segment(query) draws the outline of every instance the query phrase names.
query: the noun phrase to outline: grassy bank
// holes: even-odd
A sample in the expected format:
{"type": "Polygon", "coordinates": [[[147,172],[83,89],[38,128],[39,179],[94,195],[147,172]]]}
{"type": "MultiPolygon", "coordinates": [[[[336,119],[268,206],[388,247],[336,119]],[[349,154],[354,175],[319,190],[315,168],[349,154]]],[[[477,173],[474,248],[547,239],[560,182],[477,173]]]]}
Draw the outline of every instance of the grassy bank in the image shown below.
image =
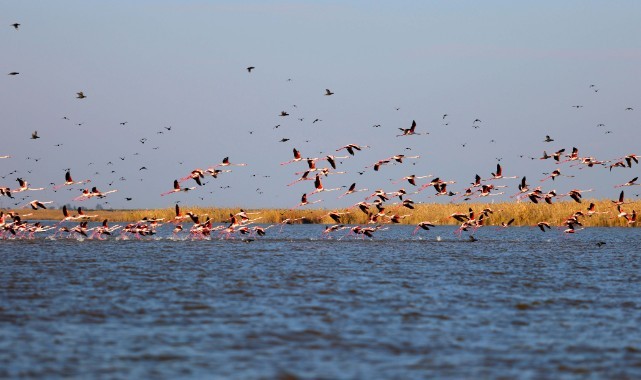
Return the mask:
{"type": "MultiPolygon", "coordinates": [[[[422,221],[429,221],[435,224],[460,224],[449,216],[456,212],[467,213],[470,207],[477,213],[486,208],[491,208],[493,213],[487,221],[486,225],[499,225],[514,218],[514,225],[534,225],[542,220],[554,225],[561,225],[566,218],[579,211],[587,214],[587,207],[591,202],[595,202],[597,214],[581,219],[585,226],[627,226],[626,219],[617,217],[616,206],[609,200],[586,200],[580,204],[573,201],[558,202],[553,204],[534,204],[530,202],[510,203],[428,204],[416,205],[414,211],[398,205],[386,207],[385,212],[388,216],[396,214],[408,216],[401,220],[401,224],[416,224],[422,221]]],[[[368,220],[368,216],[357,208],[352,208],[347,210],[305,209],[300,210],[272,209],[246,210],[248,212],[257,212],[251,218],[259,218],[258,223],[280,223],[287,219],[300,219],[295,223],[319,223],[330,224],[334,222],[327,215],[328,211],[350,212],[342,217],[342,222],[348,224],[365,224],[368,220]]],[[[164,218],[165,222],[175,216],[174,207],[164,209],[142,210],[85,210],[85,214],[98,215],[93,220],[109,219],[114,222],[129,222],[138,221],[144,218],[164,218]]],[[[215,222],[227,222],[230,214],[238,213],[239,208],[209,208],[183,206],[184,212],[190,211],[195,214],[200,215],[202,220],[208,216],[215,222]]],[[[61,220],[62,210],[40,210],[34,211],[22,209],[16,211],[22,215],[31,213],[32,215],[24,217],[25,220],[61,220]]],[[[641,211],[641,201],[635,201],[622,206],[625,211],[631,214],[633,210],[641,211]]],[[[380,218],[379,221],[388,222],[388,218],[380,218]]],[[[371,206],[372,211],[377,210],[371,206]]]]}

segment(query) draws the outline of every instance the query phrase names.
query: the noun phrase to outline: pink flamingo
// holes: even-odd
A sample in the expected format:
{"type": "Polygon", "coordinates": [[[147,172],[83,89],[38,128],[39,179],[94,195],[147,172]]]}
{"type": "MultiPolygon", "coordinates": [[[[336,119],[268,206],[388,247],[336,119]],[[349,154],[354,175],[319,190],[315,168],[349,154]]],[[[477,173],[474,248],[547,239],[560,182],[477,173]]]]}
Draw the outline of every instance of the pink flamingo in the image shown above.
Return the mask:
{"type": "Polygon", "coordinates": [[[328,189],[324,188],[319,174],[317,174],[315,178],[315,189],[310,195],[325,191],[326,192],[340,190],[340,188],[336,188],[328,189]]]}
{"type": "Polygon", "coordinates": [[[397,128],[402,131],[402,134],[396,136],[398,137],[403,136],[415,135],[419,135],[422,133],[417,133],[416,134],[415,129],[417,125],[415,121],[416,120],[413,120],[410,128],[404,129],[406,128],[397,128]]]}
{"type": "Polygon", "coordinates": [[[618,188],[628,186],[640,186],[641,184],[637,184],[636,182],[638,178],[639,177],[634,177],[633,179],[623,184],[616,185],[613,187],[618,188]]]}
{"type": "Polygon", "coordinates": [[[303,160],[301,153],[295,148],[293,148],[293,151],[294,159],[293,159],[289,161],[283,162],[279,165],[286,165],[294,162],[298,162],[302,160],[303,160]]]}
{"type": "Polygon", "coordinates": [[[355,155],[354,149],[359,151],[363,149],[364,148],[369,148],[369,146],[365,145],[364,146],[360,146],[356,144],[348,144],[340,148],[336,149],[336,151],[339,151],[343,149],[346,149],[351,156],[355,155]]]}
{"type": "Polygon", "coordinates": [[[160,196],[164,196],[172,193],[176,193],[181,191],[185,191],[186,192],[192,190],[194,190],[196,187],[181,188],[179,183],[178,180],[174,180],[174,188],[171,190],[160,194],[162,195],[160,196]]]}
{"type": "Polygon", "coordinates": [[[64,186],[79,185],[85,184],[90,182],[92,181],[88,179],[81,181],[74,181],[71,176],[69,169],[65,174],[65,181],[63,184],[57,185],[56,184],[53,188],[55,191],[64,186]]]}
{"type": "Polygon", "coordinates": [[[301,198],[301,202],[296,206],[293,209],[301,207],[307,205],[317,203],[322,201],[322,199],[317,200],[312,202],[309,202],[307,199],[307,195],[308,194],[304,193],[301,198]]]}
{"type": "Polygon", "coordinates": [[[338,198],[342,198],[343,197],[357,192],[368,191],[368,189],[364,188],[365,189],[360,189],[356,190],[356,183],[352,183],[346,192],[339,196],[338,198]]]}

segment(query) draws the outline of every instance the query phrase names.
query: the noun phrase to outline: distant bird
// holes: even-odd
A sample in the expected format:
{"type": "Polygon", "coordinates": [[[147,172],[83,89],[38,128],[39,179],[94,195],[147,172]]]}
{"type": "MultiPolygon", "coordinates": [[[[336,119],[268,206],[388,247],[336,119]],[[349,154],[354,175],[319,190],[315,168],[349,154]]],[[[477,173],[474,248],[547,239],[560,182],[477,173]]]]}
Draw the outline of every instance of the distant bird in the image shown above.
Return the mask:
{"type": "Polygon", "coordinates": [[[7,75],[11,75],[14,76],[19,74],[19,72],[11,72],[7,75]]]}
{"type": "Polygon", "coordinates": [[[631,111],[634,109],[632,107],[628,107],[624,109],[627,111],[631,111]]]}
{"type": "Polygon", "coordinates": [[[124,126],[129,122],[126,121],[124,122],[120,122],[120,125],[124,126]]]}
{"type": "Polygon", "coordinates": [[[83,92],[84,91],[80,91],[80,92],[75,93],[77,94],[76,98],[81,99],[87,98],[86,97],[83,92]]]}
{"type": "Polygon", "coordinates": [[[278,141],[280,142],[286,142],[290,140],[289,138],[282,138],[282,139],[278,141]]]}
{"type": "Polygon", "coordinates": [[[278,115],[282,117],[286,116],[290,116],[289,115],[286,111],[281,111],[280,115],[278,115]]]}
{"type": "Polygon", "coordinates": [[[326,91],[325,95],[328,96],[332,95],[335,93],[329,90],[330,89],[326,89],[326,91]]]}
{"type": "Polygon", "coordinates": [[[21,24],[17,23],[14,23],[10,25],[13,26],[15,30],[18,30],[21,24]]]}
{"type": "Polygon", "coordinates": [[[31,139],[35,139],[33,140],[40,138],[40,136],[38,136],[38,131],[34,131],[31,136],[31,139]]]}
{"type": "Polygon", "coordinates": [[[403,136],[414,135],[420,135],[420,133],[416,133],[415,130],[417,124],[416,124],[415,120],[413,120],[410,128],[397,128],[402,131],[402,134],[401,135],[397,135],[397,137],[403,136]]]}
{"type": "Polygon", "coordinates": [[[544,141],[545,142],[551,142],[555,140],[553,139],[548,135],[546,135],[546,137],[544,141]]]}
{"type": "Polygon", "coordinates": [[[256,68],[254,66],[250,66],[246,68],[248,72],[250,72],[254,69],[256,68]]]}
{"type": "Polygon", "coordinates": [[[578,109],[584,107],[581,105],[574,105],[571,107],[578,109]]]}

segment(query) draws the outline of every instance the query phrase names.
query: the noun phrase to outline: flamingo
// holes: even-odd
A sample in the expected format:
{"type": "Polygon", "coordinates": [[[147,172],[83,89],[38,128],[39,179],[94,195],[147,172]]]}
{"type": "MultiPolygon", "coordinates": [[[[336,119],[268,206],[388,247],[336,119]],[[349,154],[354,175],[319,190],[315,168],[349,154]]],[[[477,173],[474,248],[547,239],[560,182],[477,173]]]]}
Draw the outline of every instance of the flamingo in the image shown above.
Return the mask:
{"type": "Polygon", "coordinates": [[[560,161],[560,157],[563,152],[565,152],[565,149],[560,149],[552,155],[552,157],[555,161],[559,162],[560,161]]]}
{"type": "Polygon", "coordinates": [[[161,192],[161,196],[164,196],[169,194],[178,192],[183,191],[188,192],[186,191],[194,190],[196,187],[181,188],[179,183],[178,180],[174,180],[174,187],[172,190],[162,193],[161,192]]]}
{"type": "Polygon", "coordinates": [[[356,144],[348,144],[340,148],[336,149],[336,151],[339,151],[343,149],[346,149],[351,156],[355,155],[354,149],[359,151],[363,149],[364,148],[369,148],[369,146],[365,145],[364,146],[360,146],[356,144]]]}
{"type": "Polygon", "coordinates": [[[415,182],[416,179],[420,179],[429,178],[433,176],[431,174],[426,176],[416,176],[415,174],[411,174],[411,175],[404,177],[392,183],[396,184],[404,180],[405,180],[409,181],[407,182],[414,186],[417,186],[415,182]]]}
{"type": "Polygon", "coordinates": [[[502,175],[502,168],[500,164],[497,164],[497,166],[496,173],[491,173],[492,177],[487,180],[504,179],[510,179],[519,178],[516,176],[506,177],[502,175]]]}
{"type": "Polygon", "coordinates": [[[415,235],[418,231],[419,229],[428,230],[431,228],[429,227],[434,227],[436,226],[432,223],[434,222],[425,221],[421,221],[423,222],[419,222],[416,227],[412,233],[412,235],[415,235]]]}
{"type": "Polygon", "coordinates": [[[81,181],[74,181],[72,178],[69,170],[67,170],[65,174],[65,181],[63,184],[57,185],[56,184],[53,188],[55,191],[64,186],[79,185],[85,184],[90,182],[92,181],[88,179],[81,181]]]}
{"type": "Polygon", "coordinates": [[[307,199],[307,195],[305,192],[301,197],[301,201],[298,205],[294,207],[294,209],[300,207],[311,204],[317,203],[322,201],[322,199],[316,200],[312,202],[309,202],[307,199]]]}
{"type": "Polygon", "coordinates": [[[245,163],[230,163],[229,158],[230,157],[225,157],[220,164],[216,165],[217,167],[220,166],[247,166],[247,164],[245,163]]]}
{"type": "Polygon", "coordinates": [[[12,192],[11,194],[11,189],[8,187],[0,187],[0,196],[8,196],[8,197],[13,199],[12,192]]]}
{"type": "Polygon", "coordinates": [[[633,225],[636,224],[636,212],[637,211],[633,210],[631,215],[626,215],[625,219],[626,219],[628,227],[633,225]]]}
{"type": "Polygon", "coordinates": [[[312,178],[308,178],[310,171],[305,171],[301,177],[294,181],[288,184],[287,186],[291,186],[298,182],[302,181],[311,180],[315,180],[312,178]]]}
{"type": "Polygon", "coordinates": [[[33,200],[28,204],[33,210],[37,210],[38,208],[47,209],[46,204],[52,204],[53,202],[54,201],[50,201],[42,202],[37,200],[33,200]]]}
{"type": "Polygon", "coordinates": [[[369,190],[365,188],[363,189],[356,189],[356,183],[352,183],[346,192],[339,196],[338,198],[341,198],[347,195],[349,195],[358,192],[367,191],[369,190]]]}
{"type": "Polygon", "coordinates": [[[552,178],[553,181],[555,177],[559,176],[563,176],[571,178],[575,177],[571,175],[565,175],[561,174],[560,169],[557,168],[548,176],[543,179],[539,180],[542,182],[544,182],[548,179],[552,178]]]}
{"type": "Polygon", "coordinates": [[[219,174],[223,173],[227,173],[233,171],[231,170],[225,170],[210,168],[209,168],[204,172],[215,178],[217,178],[219,174]]]}
{"type": "Polygon", "coordinates": [[[82,210],[79,206],[77,210],[78,214],[75,218],[76,219],[87,219],[91,218],[98,217],[98,215],[90,215],[84,214],[83,210],[82,210]]]}
{"type": "Polygon", "coordinates": [[[536,226],[540,229],[542,230],[540,231],[546,232],[546,227],[548,230],[552,228],[548,222],[538,222],[536,226]]]}
{"type": "Polygon", "coordinates": [[[350,156],[339,156],[327,155],[327,156],[323,158],[323,159],[327,160],[330,165],[333,169],[336,169],[336,159],[346,159],[350,156]]]}
{"type": "Polygon", "coordinates": [[[205,171],[201,169],[194,169],[189,175],[180,179],[180,183],[186,181],[190,179],[194,179],[198,186],[202,186],[201,180],[199,179],[204,178],[205,171]]]}
{"type": "Polygon", "coordinates": [[[620,193],[618,200],[612,200],[611,202],[616,205],[619,206],[627,203],[629,203],[624,201],[624,192],[623,189],[620,193]]]}
{"type": "Polygon", "coordinates": [[[293,159],[289,161],[283,162],[279,165],[286,165],[291,163],[296,162],[303,160],[301,153],[295,148],[293,148],[293,151],[294,159],[293,159]]]}
{"type": "Polygon", "coordinates": [[[24,180],[21,178],[17,178],[16,180],[19,184],[19,188],[12,190],[10,190],[14,193],[16,193],[26,191],[38,191],[46,189],[44,187],[38,188],[33,188],[29,187],[28,182],[24,180]]]}
{"type": "Polygon", "coordinates": [[[323,215],[320,219],[321,219],[326,216],[328,216],[337,223],[341,223],[341,219],[340,221],[342,215],[350,214],[350,212],[348,211],[344,212],[332,211],[327,214],[323,215]]]}
{"type": "MultiPolygon", "coordinates": [[[[587,209],[587,216],[590,217],[595,214],[604,213],[609,213],[610,211],[601,212],[597,212],[596,209],[595,204],[591,202],[587,209]]],[[[619,205],[618,207],[620,207],[619,205]]]]}
{"type": "Polygon", "coordinates": [[[340,190],[340,188],[336,188],[328,189],[324,188],[319,174],[316,174],[315,181],[315,188],[316,188],[310,195],[325,191],[326,192],[340,190]]]}
{"type": "Polygon", "coordinates": [[[406,128],[397,128],[402,131],[402,134],[396,136],[398,137],[403,136],[415,135],[419,135],[422,133],[417,133],[416,134],[415,129],[417,125],[415,121],[416,120],[413,120],[410,128],[404,129],[406,128]]]}
{"type": "Polygon", "coordinates": [[[0,159],[4,159],[11,158],[11,156],[9,155],[2,155],[4,156],[0,156],[0,159]]]}
{"type": "Polygon", "coordinates": [[[616,185],[613,187],[618,188],[626,186],[640,186],[641,184],[637,184],[636,182],[638,178],[639,177],[634,177],[633,179],[623,184],[616,185]]]}

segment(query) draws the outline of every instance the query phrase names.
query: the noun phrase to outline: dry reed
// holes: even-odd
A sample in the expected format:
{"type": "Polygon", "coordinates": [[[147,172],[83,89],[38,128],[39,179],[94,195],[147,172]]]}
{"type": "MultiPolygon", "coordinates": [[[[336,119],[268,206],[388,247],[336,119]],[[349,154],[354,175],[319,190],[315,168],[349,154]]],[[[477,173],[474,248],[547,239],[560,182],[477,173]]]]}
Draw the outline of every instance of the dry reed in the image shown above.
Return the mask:
{"type": "MultiPolygon", "coordinates": [[[[483,209],[490,208],[493,212],[486,221],[486,225],[499,225],[514,218],[513,225],[532,226],[542,221],[555,225],[562,225],[563,221],[579,210],[587,215],[587,207],[591,202],[595,203],[597,213],[580,219],[586,227],[621,227],[629,225],[625,219],[619,216],[616,207],[610,200],[585,200],[580,204],[573,201],[557,202],[553,204],[534,204],[530,202],[510,203],[493,203],[419,204],[412,210],[399,205],[390,206],[385,209],[385,215],[390,216],[395,214],[408,216],[400,221],[401,224],[416,224],[422,221],[427,221],[442,225],[455,225],[459,223],[449,215],[457,212],[466,213],[470,207],[479,215],[483,209]]],[[[322,209],[293,210],[285,209],[260,209],[245,211],[258,213],[251,218],[259,218],[256,222],[269,224],[280,223],[288,219],[295,220],[295,223],[310,223],[333,224],[333,220],[327,215],[330,210],[322,209]]],[[[139,210],[85,210],[89,213],[99,215],[95,220],[107,219],[116,222],[133,222],[141,220],[145,217],[152,218],[163,218],[166,222],[174,218],[174,207],[165,209],[139,210]]],[[[230,215],[238,212],[240,208],[215,208],[182,206],[182,209],[198,215],[202,218],[210,217],[213,222],[222,223],[229,221],[230,215]]],[[[22,219],[35,220],[62,220],[62,211],[50,209],[25,212],[23,208],[22,210],[15,210],[20,214],[32,214],[22,219]]],[[[367,215],[357,208],[330,211],[349,212],[341,217],[341,221],[346,224],[366,224],[369,219],[367,215]]],[[[641,201],[633,201],[621,207],[630,214],[634,210],[641,210],[641,201]]],[[[389,218],[381,217],[378,222],[389,223],[389,218]]],[[[377,211],[372,206],[371,211],[377,211]]]]}

